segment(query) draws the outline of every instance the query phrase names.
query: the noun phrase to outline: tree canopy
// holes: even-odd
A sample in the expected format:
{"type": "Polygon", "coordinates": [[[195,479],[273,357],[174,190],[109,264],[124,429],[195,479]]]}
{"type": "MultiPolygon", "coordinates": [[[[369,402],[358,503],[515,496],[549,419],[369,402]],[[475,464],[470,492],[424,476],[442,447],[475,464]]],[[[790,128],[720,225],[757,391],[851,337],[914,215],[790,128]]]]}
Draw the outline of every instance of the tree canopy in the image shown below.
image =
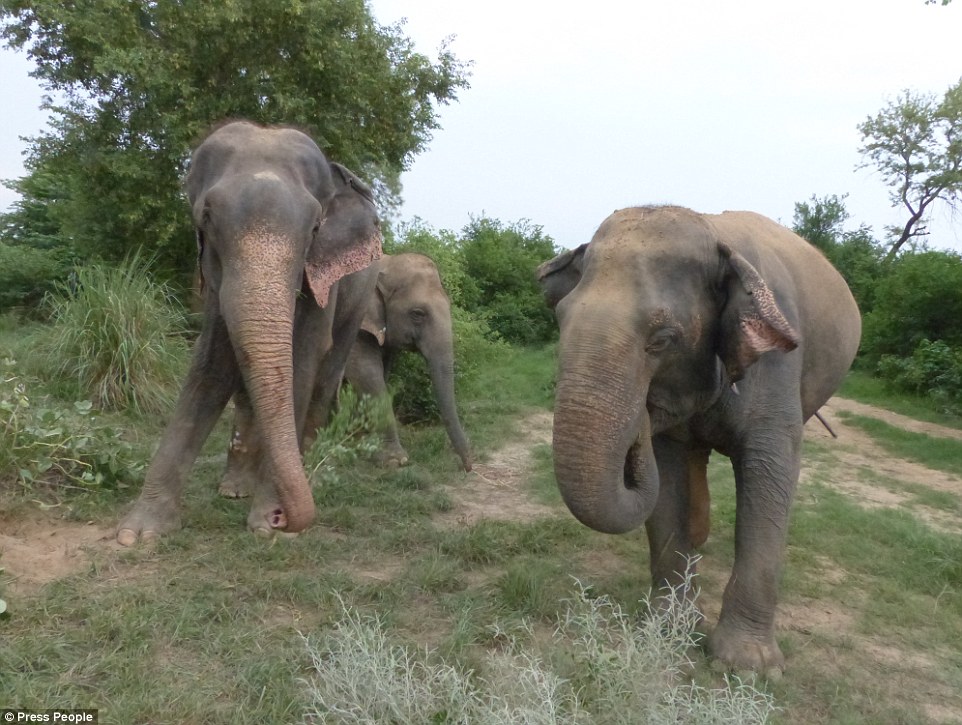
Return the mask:
{"type": "Polygon", "coordinates": [[[1,34],[10,48],[25,49],[38,66],[33,73],[51,95],[46,105],[55,113],[50,129],[30,141],[26,177],[10,184],[24,198],[3,221],[1,234],[8,243],[66,247],[81,257],[121,258],[132,247],[149,248],[170,271],[184,271],[192,264],[189,219],[181,194],[181,181],[191,148],[212,124],[230,118],[295,125],[310,133],[329,156],[362,174],[389,202],[397,196],[399,174],[428,143],[438,124],[438,107],[456,98],[457,90],[467,87],[467,66],[442,45],[435,60],[416,52],[400,25],[382,26],[374,19],[364,0],[226,0],[214,3],[144,0],[89,0],[80,4],[58,0],[0,0],[1,34]]]}
{"type": "Polygon", "coordinates": [[[962,79],[949,89],[941,99],[934,95],[904,91],[875,116],[868,118],[858,126],[863,142],[860,152],[868,159],[864,165],[876,165],[886,184],[891,187],[890,197],[893,207],[903,206],[909,217],[902,227],[892,229],[892,241],[887,256],[894,257],[906,242],[913,238],[927,235],[926,221],[932,204],[939,199],[951,204],[956,203],[962,196],[962,79]]]}

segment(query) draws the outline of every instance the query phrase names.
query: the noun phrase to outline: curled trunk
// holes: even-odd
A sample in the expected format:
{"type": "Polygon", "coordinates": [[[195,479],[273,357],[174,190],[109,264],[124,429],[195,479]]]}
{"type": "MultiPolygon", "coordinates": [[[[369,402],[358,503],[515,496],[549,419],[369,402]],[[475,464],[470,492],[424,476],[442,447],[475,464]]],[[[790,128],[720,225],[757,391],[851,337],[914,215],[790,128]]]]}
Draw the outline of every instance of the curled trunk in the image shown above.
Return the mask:
{"type": "Polygon", "coordinates": [[[623,336],[624,344],[619,345],[610,325],[583,325],[581,334],[563,330],[559,357],[560,363],[554,416],[553,445],[556,478],[565,503],[579,521],[596,530],[607,533],[624,533],[637,527],[651,515],[658,497],[659,479],[651,442],[650,422],[646,408],[647,384],[640,383],[639,363],[632,365],[627,336],[623,336]]]}

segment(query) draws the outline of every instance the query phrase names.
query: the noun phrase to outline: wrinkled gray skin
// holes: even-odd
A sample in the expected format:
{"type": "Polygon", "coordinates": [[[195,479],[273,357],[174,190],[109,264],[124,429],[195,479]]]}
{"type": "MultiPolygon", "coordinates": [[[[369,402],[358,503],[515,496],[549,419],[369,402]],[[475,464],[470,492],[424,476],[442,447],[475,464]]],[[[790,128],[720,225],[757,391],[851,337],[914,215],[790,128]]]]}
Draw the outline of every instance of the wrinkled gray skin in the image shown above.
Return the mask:
{"type": "Polygon", "coordinates": [[[299,456],[299,434],[325,343],[330,346],[339,278],[362,270],[380,255],[380,232],[376,227],[357,229],[338,213],[339,199],[358,196],[356,178],[345,169],[329,162],[311,139],[296,130],[235,122],[216,129],[194,152],[186,185],[197,235],[204,294],[204,323],[178,404],[149,468],[141,495],[118,528],[117,541],[126,545],[155,537],[180,527],[179,500],[184,481],[198,453],[231,396],[238,393],[249,402],[257,432],[258,473],[248,525],[254,532],[302,531],[314,518],[314,504],[299,456]]]}
{"type": "Polygon", "coordinates": [[[653,590],[680,584],[689,554],[707,535],[707,460],[713,449],[731,458],[737,490],[735,560],[718,623],[708,640],[712,654],[727,665],[771,673],[784,667],[784,658],[773,636],[776,593],[791,504],[799,475],[802,426],[838,387],[853,359],[860,339],[860,313],[843,279],[816,249],[790,231],[759,215],[743,212],[703,215],[678,207],[622,209],[605,220],[589,244],[546,262],[538,271],[548,300],[554,299],[561,332],[553,437],[556,477],[565,502],[578,520],[601,532],[623,533],[645,523],[650,547],[653,590]]]}
{"type": "MultiPolygon", "coordinates": [[[[446,430],[465,470],[471,470],[472,463],[470,447],[457,415],[454,388],[454,356],[450,303],[433,260],[421,254],[384,255],[364,271],[376,277],[376,284],[351,285],[351,325],[340,325],[341,331],[355,330],[356,341],[352,346],[343,344],[343,333],[333,347],[340,353],[350,347],[343,376],[361,393],[374,396],[387,395],[386,380],[394,356],[401,350],[416,350],[425,357],[446,430]],[[359,292],[367,292],[363,300],[358,297],[359,292]]],[[[227,470],[219,488],[221,495],[238,498],[250,495],[257,472],[251,465],[250,445],[251,421],[238,400],[238,412],[228,456],[227,470]]],[[[308,442],[316,429],[326,423],[331,401],[339,378],[320,379],[323,392],[317,396],[305,426],[304,437],[308,442]]],[[[382,435],[383,443],[379,458],[384,465],[405,465],[409,457],[399,441],[396,421],[392,414],[382,435]]],[[[338,312],[347,308],[341,297],[356,274],[339,282],[338,312]]]]}
{"type": "MultiPolygon", "coordinates": [[[[394,256],[385,255],[375,263],[378,273],[376,289],[370,300],[362,329],[348,359],[346,378],[359,392],[374,396],[387,395],[386,379],[397,353],[405,350],[419,352],[427,362],[433,389],[445,428],[465,471],[471,471],[472,461],[469,443],[458,418],[455,401],[453,336],[450,303],[434,262],[424,255],[407,253],[394,256]]],[[[402,466],[409,458],[399,440],[396,422],[392,415],[383,436],[382,462],[402,466]]]]}

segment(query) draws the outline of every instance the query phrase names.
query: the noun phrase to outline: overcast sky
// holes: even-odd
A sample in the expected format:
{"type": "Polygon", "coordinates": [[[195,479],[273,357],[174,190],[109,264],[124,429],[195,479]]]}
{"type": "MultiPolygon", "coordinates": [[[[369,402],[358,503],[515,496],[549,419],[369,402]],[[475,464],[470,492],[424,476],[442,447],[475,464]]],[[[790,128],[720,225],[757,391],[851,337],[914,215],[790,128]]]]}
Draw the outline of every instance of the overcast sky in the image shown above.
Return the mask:
{"type": "MultiPolygon", "coordinates": [[[[435,227],[458,230],[480,213],[509,222],[528,218],[566,248],[588,240],[602,220],[615,209],[637,204],[671,202],[708,212],[748,208],[790,225],[795,202],[846,192],[853,225],[869,223],[880,236],[884,225],[900,222],[904,216],[889,206],[888,189],[871,169],[856,170],[860,140],[856,125],[907,88],[940,95],[962,75],[962,0],[944,7],[919,0],[810,0],[790,4],[761,0],[658,2],[603,0],[574,4],[524,0],[368,0],[376,18],[385,25],[406,18],[405,32],[421,51],[434,56],[444,37],[456,35],[451,47],[460,59],[474,61],[470,87],[440,113],[442,128],[404,176],[402,220],[418,216],[435,227]]],[[[37,109],[41,94],[25,57],[4,49],[0,54],[4,102],[0,127],[0,179],[21,176],[23,142],[17,137],[36,133],[46,121],[37,109]]],[[[962,249],[962,215],[938,210],[933,225],[932,245],[962,249]]],[[[0,190],[0,208],[6,208],[15,195],[0,190]]]]}

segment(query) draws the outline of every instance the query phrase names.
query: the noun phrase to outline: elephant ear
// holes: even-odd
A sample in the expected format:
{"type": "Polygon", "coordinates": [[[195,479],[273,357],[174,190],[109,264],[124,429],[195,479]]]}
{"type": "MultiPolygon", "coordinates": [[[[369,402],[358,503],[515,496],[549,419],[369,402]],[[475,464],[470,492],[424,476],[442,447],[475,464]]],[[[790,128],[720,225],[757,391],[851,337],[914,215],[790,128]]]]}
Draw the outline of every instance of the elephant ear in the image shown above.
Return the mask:
{"type": "Polygon", "coordinates": [[[546,303],[553,309],[577,285],[581,278],[583,267],[583,258],[589,243],[585,243],[574,249],[566,251],[543,263],[536,269],[536,275],[542,290],[546,303]]]}
{"type": "Polygon", "coordinates": [[[360,329],[373,336],[381,347],[385,344],[386,334],[386,306],[383,285],[383,272],[380,272],[374,293],[368,303],[360,329]]]}
{"type": "Polygon", "coordinates": [[[348,169],[339,164],[330,163],[334,192],[325,210],[325,216],[321,221],[307,254],[305,268],[308,283],[319,306],[326,307],[332,285],[341,278],[365,268],[380,257],[382,239],[379,220],[370,189],[348,169]]]}
{"type": "Polygon", "coordinates": [[[736,382],[743,377],[747,368],[759,359],[762,354],[774,350],[789,352],[795,349],[800,341],[799,334],[788,321],[779,307],[771,290],[754,267],[740,254],[723,242],[719,242],[718,247],[724,262],[724,284],[727,294],[727,299],[721,314],[721,336],[719,355],[725,367],[731,382],[736,382]]]}

